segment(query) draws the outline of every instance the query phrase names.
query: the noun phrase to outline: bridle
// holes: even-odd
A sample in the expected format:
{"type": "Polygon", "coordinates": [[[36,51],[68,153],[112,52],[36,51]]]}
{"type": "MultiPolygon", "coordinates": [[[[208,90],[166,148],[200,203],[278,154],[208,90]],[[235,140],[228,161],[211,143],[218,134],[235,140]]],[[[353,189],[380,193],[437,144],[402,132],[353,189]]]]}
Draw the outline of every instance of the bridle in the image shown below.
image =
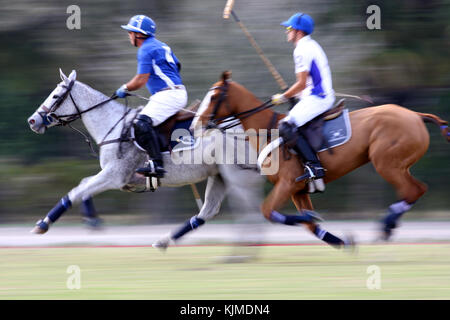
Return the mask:
{"type": "MultiPolygon", "coordinates": [[[[207,124],[206,129],[217,128],[219,124],[230,123],[226,125],[219,128],[222,132],[226,130],[239,125],[241,120],[251,116],[256,113],[264,110],[274,106],[270,99],[257,107],[242,112],[227,116],[216,118],[218,112],[225,99],[226,101],[226,105],[229,111],[231,111],[228,99],[227,101],[229,85],[228,82],[230,80],[225,80],[223,86],[217,86],[210,89],[211,90],[219,89],[220,94],[211,114],[209,115],[209,119],[207,124]]],[[[274,119],[271,119],[270,126],[271,128],[273,125],[274,119]]],[[[276,113],[274,113],[274,117],[276,120],[276,113]]]]}
{"type": "Polygon", "coordinates": [[[53,123],[57,123],[54,125],[58,126],[63,125],[61,126],[67,125],[76,120],[80,119],[83,113],[86,113],[107,103],[117,98],[115,94],[109,98],[85,110],[81,111],[80,110],[73,97],[71,91],[76,80],[71,80],[68,85],[60,85],[67,90],[62,94],[53,96],[53,98],[57,97],[50,107],[41,106],[42,111],[37,112],[43,120],[43,124],[47,127],[53,123]],[[60,107],[67,97],[69,97],[74,105],[77,112],[73,114],[57,115],[56,116],[55,111],[60,107]]]}
{"type": "MultiPolygon", "coordinates": [[[[83,114],[95,109],[117,98],[118,97],[114,94],[109,98],[86,109],[81,111],[73,97],[71,91],[76,80],[71,80],[68,85],[60,85],[67,90],[63,94],[52,96],[56,98],[51,106],[47,107],[44,105],[39,108],[43,110],[37,112],[41,117],[46,128],[50,125],[54,123],[55,126],[63,126],[67,125],[72,129],[82,135],[89,146],[94,156],[98,157],[97,153],[96,153],[88,136],[81,131],[71,126],[70,123],[81,118],[83,114]],[[77,112],[73,114],[56,115],[55,112],[67,98],[69,96],[77,112]]],[[[122,138],[109,141],[105,141],[107,137],[113,130],[117,126],[120,121],[124,120],[126,116],[131,110],[127,106],[124,114],[108,132],[103,139],[99,146],[110,143],[126,141],[122,138]]]]}
{"type": "Polygon", "coordinates": [[[230,110],[230,108],[229,103],[227,99],[228,89],[229,87],[228,80],[225,80],[223,85],[221,86],[217,86],[210,88],[210,91],[213,90],[219,89],[219,96],[215,104],[212,112],[209,116],[208,124],[207,125],[206,129],[209,129],[217,126],[218,119],[215,119],[220,107],[225,100],[227,103],[227,109],[230,110]]]}

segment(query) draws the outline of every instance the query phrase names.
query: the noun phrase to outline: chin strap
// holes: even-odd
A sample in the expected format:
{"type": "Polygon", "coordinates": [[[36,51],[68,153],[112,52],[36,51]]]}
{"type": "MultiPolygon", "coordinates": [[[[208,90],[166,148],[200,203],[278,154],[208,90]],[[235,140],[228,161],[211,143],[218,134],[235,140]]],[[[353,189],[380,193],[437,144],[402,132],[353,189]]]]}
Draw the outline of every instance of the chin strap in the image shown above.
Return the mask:
{"type": "Polygon", "coordinates": [[[144,39],[142,40],[148,39],[148,36],[144,37],[140,36],[135,36],[133,45],[136,47],[137,47],[137,39],[144,39]]]}

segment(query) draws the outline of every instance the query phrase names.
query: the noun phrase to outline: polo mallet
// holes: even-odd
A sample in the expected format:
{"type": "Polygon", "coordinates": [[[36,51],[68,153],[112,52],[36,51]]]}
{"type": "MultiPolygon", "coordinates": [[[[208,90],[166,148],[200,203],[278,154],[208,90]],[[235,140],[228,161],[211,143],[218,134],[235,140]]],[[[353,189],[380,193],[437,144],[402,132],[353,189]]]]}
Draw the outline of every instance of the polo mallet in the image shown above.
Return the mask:
{"type": "Polygon", "coordinates": [[[196,184],[190,184],[191,188],[195,198],[195,200],[200,211],[202,209],[203,203],[200,195],[196,186],[196,184]]]}
{"type": "MultiPolygon", "coordinates": [[[[231,14],[236,22],[244,33],[255,50],[266,66],[273,77],[279,85],[280,89],[284,91],[288,89],[288,86],[282,77],[267,57],[266,57],[254,38],[250,33],[246,27],[238,17],[236,13],[233,9],[234,4],[235,0],[228,0],[225,6],[223,13],[223,18],[228,20],[231,14]]],[[[353,98],[372,103],[374,102],[368,96],[364,96],[360,97],[358,96],[339,93],[335,93],[335,97],[336,96],[353,98]]],[[[293,100],[290,100],[291,104],[293,100]]]]}
{"type": "Polygon", "coordinates": [[[229,19],[230,13],[234,19],[246,36],[251,44],[270,72],[278,84],[280,88],[284,91],[288,89],[288,85],[287,84],[273,65],[267,57],[266,57],[254,38],[250,33],[246,27],[238,17],[233,8],[235,0],[228,0],[224,9],[223,14],[223,19],[229,19]]]}

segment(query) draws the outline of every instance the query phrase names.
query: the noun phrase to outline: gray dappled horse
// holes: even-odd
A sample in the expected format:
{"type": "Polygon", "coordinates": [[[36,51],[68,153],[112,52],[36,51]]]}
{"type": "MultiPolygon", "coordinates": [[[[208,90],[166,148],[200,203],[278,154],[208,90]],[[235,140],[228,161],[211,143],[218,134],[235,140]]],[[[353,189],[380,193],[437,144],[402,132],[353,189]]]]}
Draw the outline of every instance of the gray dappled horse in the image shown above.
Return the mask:
{"type": "MultiPolygon", "coordinates": [[[[133,120],[138,111],[125,106],[84,84],[76,80],[76,73],[74,69],[68,77],[60,69],[60,75],[62,80],[37,110],[28,120],[31,129],[36,133],[43,134],[47,128],[57,125],[63,125],[80,118],[84,125],[97,144],[100,144],[99,158],[101,171],[95,175],[82,179],[80,184],[63,197],[44,219],[38,221],[32,232],[38,234],[44,234],[54,222],[68,209],[73,205],[90,201],[92,196],[111,189],[129,190],[146,187],[146,178],[135,173],[136,168],[143,166],[148,157],[146,153],[136,147],[132,141],[126,141],[119,144],[117,140],[121,137],[123,128],[133,120]],[[111,143],[103,144],[106,140],[111,143]]],[[[198,182],[207,179],[207,183],[204,203],[198,215],[194,216],[181,228],[176,232],[157,241],[154,246],[162,248],[166,248],[172,240],[177,239],[187,232],[197,227],[217,214],[226,192],[226,184],[232,184],[233,190],[249,192],[251,197],[258,195],[264,180],[256,170],[232,164],[224,165],[214,162],[195,164],[176,164],[169,153],[163,153],[164,161],[167,172],[164,178],[160,179],[160,186],[176,187],[198,182]]],[[[201,147],[205,148],[214,141],[205,136],[201,141],[201,147]]],[[[193,149],[183,151],[183,157],[189,157],[193,149]]],[[[248,210],[257,212],[258,208],[247,208],[248,210]]],[[[243,212],[247,202],[242,202],[243,212]]],[[[92,203],[88,204],[88,210],[92,203]]]]}

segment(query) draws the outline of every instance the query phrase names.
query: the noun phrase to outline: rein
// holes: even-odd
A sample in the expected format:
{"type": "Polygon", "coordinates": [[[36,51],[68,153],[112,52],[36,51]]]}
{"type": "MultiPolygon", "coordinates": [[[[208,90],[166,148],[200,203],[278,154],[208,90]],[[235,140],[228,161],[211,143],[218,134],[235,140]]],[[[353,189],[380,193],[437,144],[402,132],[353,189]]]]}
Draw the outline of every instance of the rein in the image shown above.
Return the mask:
{"type": "Polygon", "coordinates": [[[247,118],[259,112],[272,107],[275,106],[271,103],[271,99],[256,107],[230,116],[228,116],[210,120],[214,125],[218,125],[219,121],[221,123],[236,121],[236,123],[232,123],[223,127],[219,128],[222,130],[226,130],[236,126],[240,123],[236,120],[239,120],[247,118]]]}
{"type": "MultiPolygon", "coordinates": [[[[221,92],[219,98],[214,107],[213,111],[210,115],[210,119],[208,123],[207,128],[217,127],[219,123],[233,122],[220,128],[221,132],[239,125],[241,120],[251,116],[254,114],[274,106],[275,105],[271,103],[271,99],[258,106],[249,110],[244,111],[233,115],[219,118],[215,118],[216,115],[222,103],[227,96],[228,85],[228,81],[224,81],[224,86],[219,86],[211,89],[219,88],[221,92]]],[[[271,125],[273,121],[271,118],[271,125]]]]}

